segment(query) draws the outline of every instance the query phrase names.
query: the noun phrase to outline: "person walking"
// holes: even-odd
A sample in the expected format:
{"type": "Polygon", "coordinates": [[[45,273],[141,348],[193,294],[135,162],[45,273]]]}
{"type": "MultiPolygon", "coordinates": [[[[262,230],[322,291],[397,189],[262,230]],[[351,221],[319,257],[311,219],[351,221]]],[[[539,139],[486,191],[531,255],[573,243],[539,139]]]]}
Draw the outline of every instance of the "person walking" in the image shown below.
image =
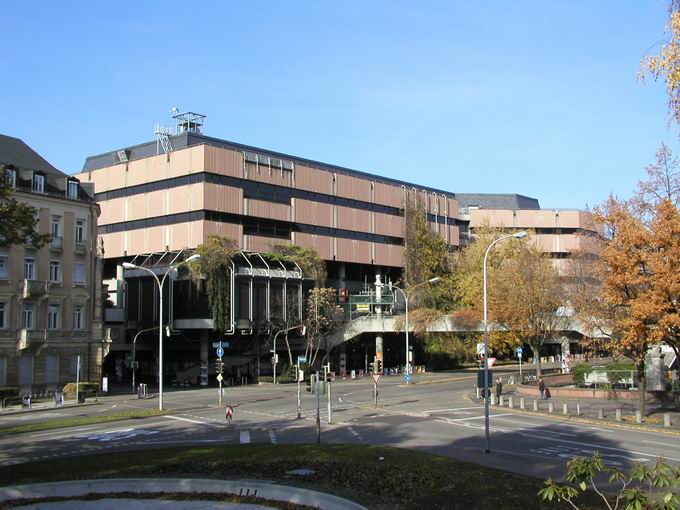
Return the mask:
{"type": "Polygon", "coordinates": [[[503,385],[500,377],[498,377],[496,381],[495,390],[496,397],[496,401],[499,402],[502,394],[502,389],[503,385]]]}
{"type": "Polygon", "coordinates": [[[540,394],[540,399],[542,400],[546,399],[545,392],[546,388],[544,380],[540,377],[538,381],[538,386],[540,394]]]}

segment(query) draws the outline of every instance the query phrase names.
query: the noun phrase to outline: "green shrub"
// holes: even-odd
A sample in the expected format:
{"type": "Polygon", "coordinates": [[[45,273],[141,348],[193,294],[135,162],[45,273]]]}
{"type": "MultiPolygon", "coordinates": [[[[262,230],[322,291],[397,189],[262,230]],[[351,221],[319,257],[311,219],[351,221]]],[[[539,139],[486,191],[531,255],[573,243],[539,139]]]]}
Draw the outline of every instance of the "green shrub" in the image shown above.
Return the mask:
{"type": "Polygon", "coordinates": [[[611,385],[619,384],[623,380],[628,378],[631,371],[635,372],[636,370],[635,364],[631,362],[625,362],[617,361],[609,364],[605,367],[605,371],[607,375],[608,380],[611,385]]]}
{"type": "MultiPolygon", "coordinates": [[[[78,385],[78,391],[81,393],[94,393],[99,391],[99,382],[80,382],[78,385]]],[[[76,383],[67,383],[62,390],[64,393],[75,394],[76,390],[76,383]]]]}
{"type": "Polygon", "coordinates": [[[572,369],[574,380],[577,385],[584,385],[586,376],[594,370],[592,366],[584,363],[579,363],[574,365],[572,369]]]}
{"type": "Polygon", "coordinates": [[[8,397],[18,397],[19,395],[19,388],[17,387],[0,387],[0,400],[1,400],[8,397]]]}

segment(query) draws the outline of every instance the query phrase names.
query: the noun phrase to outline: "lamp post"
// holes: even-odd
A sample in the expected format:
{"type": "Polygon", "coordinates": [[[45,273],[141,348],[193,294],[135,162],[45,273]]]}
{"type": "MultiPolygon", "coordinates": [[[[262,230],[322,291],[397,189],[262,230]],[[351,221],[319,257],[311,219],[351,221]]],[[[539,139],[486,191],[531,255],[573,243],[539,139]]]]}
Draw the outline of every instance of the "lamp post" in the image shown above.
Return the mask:
{"type": "Polygon", "coordinates": [[[163,287],[167,276],[181,265],[191,262],[200,258],[200,254],[194,254],[178,264],[169,267],[160,281],[155,272],[145,267],[138,266],[124,261],[122,265],[124,269],[138,269],[146,272],[152,275],[158,285],[159,293],[159,368],[158,372],[159,382],[159,410],[163,410],[163,287]]]}
{"type": "Polygon", "coordinates": [[[133,339],[132,348],[132,384],[133,394],[137,393],[136,392],[136,342],[139,336],[144,333],[157,329],[157,326],[152,328],[145,329],[137,332],[133,339]]]}
{"type": "Polygon", "coordinates": [[[512,234],[503,236],[491,242],[485,252],[483,262],[483,313],[484,335],[484,383],[483,396],[485,403],[485,453],[489,453],[489,383],[488,350],[488,325],[487,302],[487,273],[486,268],[488,255],[492,247],[496,244],[506,239],[513,238],[521,239],[527,236],[527,231],[522,231],[512,234]]]}
{"type": "MultiPolygon", "coordinates": [[[[276,384],[276,367],[277,363],[276,354],[276,341],[279,334],[283,332],[287,333],[287,332],[295,329],[302,328],[302,336],[304,336],[306,332],[306,325],[299,324],[286,329],[280,330],[275,334],[273,344],[273,384],[276,384]]],[[[297,373],[296,378],[297,380],[297,373]]]]}
{"type": "MultiPolygon", "coordinates": [[[[433,284],[439,281],[440,277],[435,277],[417,284],[408,289],[408,293],[395,285],[390,286],[393,288],[399,290],[404,298],[405,304],[405,336],[406,354],[405,373],[410,375],[409,337],[409,312],[408,295],[416,288],[422,285],[429,284],[433,284]]],[[[406,379],[406,384],[409,384],[409,378],[406,379]]]]}

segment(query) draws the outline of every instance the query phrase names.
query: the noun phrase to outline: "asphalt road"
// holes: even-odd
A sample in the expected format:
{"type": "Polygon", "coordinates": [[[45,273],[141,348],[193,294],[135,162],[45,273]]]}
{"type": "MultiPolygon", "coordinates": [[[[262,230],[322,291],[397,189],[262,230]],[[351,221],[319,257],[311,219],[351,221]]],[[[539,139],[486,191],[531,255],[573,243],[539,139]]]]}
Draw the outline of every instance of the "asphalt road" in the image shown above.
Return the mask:
{"type": "MultiPolygon", "coordinates": [[[[597,450],[611,466],[626,467],[637,461],[651,465],[660,454],[673,463],[680,463],[680,438],[665,433],[631,430],[551,419],[528,413],[522,414],[501,408],[491,408],[491,453],[484,453],[484,408],[467,397],[476,379],[473,374],[459,374],[450,382],[407,386],[397,377],[384,377],[379,384],[378,407],[373,405],[372,380],[340,381],[332,385],[333,424],[327,424],[327,396],[321,395],[321,442],[390,445],[435,453],[539,477],[563,477],[565,461],[576,455],[588,455],[597,450]]],[[[311,443],[316,441],[316,397],[302,389],[302,419],[297,419],[296,405],[297,385],[262,385],[225,389],[225,402],[238,403],[231,426],[226,425],[224,407],[218,406],[217,390],[213,388],[164,392],[165,407],[174,411],[170,415],[0,437],[0,462],[4,465],[112,450],[116,451],[186,444],[237,443],[311,443]]],[[[105,414],[138,408],[157,407],[157,399],[139,400],[129,395],[100,398],[99,404],[74,408],[51,408],[44,411],[0,416],[1,426],[77,415],[105,414]]]]}

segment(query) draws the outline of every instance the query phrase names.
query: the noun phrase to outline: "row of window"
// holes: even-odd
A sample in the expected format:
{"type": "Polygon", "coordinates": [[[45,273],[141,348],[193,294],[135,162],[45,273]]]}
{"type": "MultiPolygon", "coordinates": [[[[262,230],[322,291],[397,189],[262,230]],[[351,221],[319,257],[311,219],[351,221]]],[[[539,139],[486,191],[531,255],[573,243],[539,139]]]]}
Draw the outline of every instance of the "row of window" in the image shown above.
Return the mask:
{"type": "MultiPolygon", "coordinates": [[[[36,304],[27,302],[22,304],[20,324],[21,329],[32,330],[36,328],[36,304]]],[[[49,304],[47,314],[47,329],[52,330],[58,330],[62,329],[62,310],[60,304],[49,304]]],[[[84,305],[78,304],[73,306],[72,319],[72,330],[81,330],[85,329],[86,318],[84,305]]],[[[0,302],[0,329],[7,329],[9,320],[9,306],[7,302],[0,302]]]]}
{"type": "MultiPolygon", "coordinates": [[[[34,257],[24,257],[23,279],[30,280],[38,280],[36,261],[34,257]]],[[[60,260],[50,260],[49,271],[49,281],[55,283],[61,283],[63,278],[62,264],[60,260]]],[[[84,261],[74,261],[73,284],[85,284],[85,276],[86,274],[84,261]]],[[[0,255],[0,279],[5,279],[9,278],[9,257],[6,255],[0,255]]]]}
{"type": "MultiPolygon", "coordinates": [[[[16,359],[18,362],[18,381],[19,385],[24,386],[31,385],[37,382],[44,384],[56,385],[61,381],[68,379],[75,380],[79,364],[78,359],[78,355],[50,354],[38,356],[23,351],[16,359]],[[44,369],[39,381],[35,380],[35,362],[39,359],[44,360],[44,369]]],[[[0,386],[7,386],[7,356],[0,356],[0,386]]]]}
{"type": "MultiPolygon", "coordinates": [[[[63,194],[64,192],[57,189],[50,189],[50,187],[46,182],[46,176],[43,172],[37,171],[33,171],[31,176],[30,181],[25,181],[18,178],[16,169],[8,165],[5,170],[5,180],[8,186],[13,189],[24,189],[29,190],[35,193],[42,193],[63,194]]],[[[75,179],[71,178],[67,178],[65,197],[72,199],[79,199],[79,182],[75,179]]]]}
{"type": "MultiPolygon", "coordinates": [[[[74,229],[75,245],[81,245],[85,243],[86,225],[86,220],[82,219],[76,219],[74,229]]],[[[58,215],[52,215],[51,220],[51,234],[53,239],[60,239],[63,237],[62,224],[62,217],[58,215]]]]}
{"type": "MultiPolygon", "coordinates": [[[[193,174],[129,187],[95,194],[95,199],[99,202],[116,198],[121,198],[161,190],[175,188],[197,183],[208,183],[229,186],[242,189],[245,198],[254,199],[290,205],[292,198],[303,199],[318,202],[399,216],[403,216],[403,211],[399,208],[385,205],[288,187],[206,172],[201,172],[193,174]]],[[[457,220],[439,215],[428,214],[429,221],[441,223],[456,224],[457,220]]]]}
{"type": "Polygon", "coordinates": [[[291,232],[299,232],[347,239],[360,240],[385,244],[403,245],[402,238],[369,233],[269,219],[246,216],[209,210],[201,210],[189,212],[111,224],[99,227],[99,234],[121,232],[164,225],[169,225],[204,220],[243,225],[244,234],[278,238],[283,239],[290,239],[291,232]]]}

